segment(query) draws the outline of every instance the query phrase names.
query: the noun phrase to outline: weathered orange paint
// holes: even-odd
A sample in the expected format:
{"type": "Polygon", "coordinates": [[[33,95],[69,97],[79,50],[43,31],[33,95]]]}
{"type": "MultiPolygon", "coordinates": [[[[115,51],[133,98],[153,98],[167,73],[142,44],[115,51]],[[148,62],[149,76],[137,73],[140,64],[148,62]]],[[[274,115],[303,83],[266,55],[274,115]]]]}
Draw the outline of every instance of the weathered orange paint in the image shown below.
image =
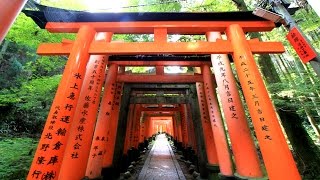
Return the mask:
{"type": "Polygon", "coordinates": [[[0,13],[1,11],[0,20],[0,45],[10,28],[14,22],[16,18],[21,11],[27,0],[1,0],[0,3],[0,13]]]}
{"type": "Polygon", "coordinates": [[[139,104],[138,103],[135,109],[136,115],[134,119],[133,135],[133,140],[132,138],[133,143],[132,147],[138,148],[139,142],[140,127],[141,111],[142,113],[141,109],[141,105],[139,104]]]}
{"type": "Polygon", "coordinates": [[[137,105],[133,104],[130,104],[129,107],[128,115],[127,120],[126,132],[125,137],[124,147],[123,154],[127,154],[129,149],[131,148],[132,136],[132,131],[135,113],[135,106],[137,105]]]}
{"type": "Polygon", "coordinates": [[[59,86],[55,98],[53,102],[41,137],[28,175],[27,179],[35,179],[52,175],[53,179],[58,179],[62,159],[68,138],[71,123],[72,124],[75,111],[78,102],[80,91],[82,85],[87,63],[89,59],[89,55],[88,51],[90,42],[92,41],[96,32],[90,27],[85,26],[79,29],[76,39],[69,57],[59,86]],[[61,132],[65,132],[64,136],[61,132]]]}
{"type": "Polygon", "coordinates": [[[183,147],[186,148],[188,147],[188,140],[189,142],[188,138],[189,134],[187,128],[188,128],[186,116],[186,104],[180,104],[180,114],[182,126],[182,135],[183,143],[183,147]]]}
{"type": "MultiPolygon", "coordinates": [[[[211,56],[215,77],[217,84],[225,119],[227,125],[231,143],[232,150],[234,157],[236,167],[236,171],[240,176],[250,178],[260,178],[264,175],[261,170],[259,159],[256,150],[250,131],[248,124],[239,94],[237,86],[230,64],[229,60],[227,55],[223,54],[210,55],[211,56]]],[[[212,83],[210,83],[211,78],[211,72],[208,66],[204,66],[204,80],[206,81],[206,77],[207,75],[209,89],[212,89],[212,83]]],[[[210,32],[206,34],[209,41],[214,41],[219,38],[221,38],[221,34],[218,32],[210,32]]],[[[208,91],[208,93],[216,99],[215,95],[215,91],[208,91]]],[[[220,108],[214,106],[211,108],[220,108]]]]}
{"type": "MultiPolygon", "coordinates": [[[[108,56],[95,55],[91,55],[87,66],[87,70],[84,77],[83,83],[80,94],[78,103],[74,117],[74,122],[73,122],[69,131],[69,138],[66,145],[66,149],[64,155],[59,176],[59,179],[63,180],[64,179],[68,180],[71,179],[82,179],[85,175],[86,168],[91,146],[94,129],[100,101],[100,95],[105,75],[105,71],[108,59],[108,56]],[[77,154],[76,159],[73,154],[77,154]]],[[[95,40],[105,40],[110,41],[113,34],[98,33],[95,40]]]]}
{"type": "Polygon", "coordinates": [[[269,31],[276,27],[274,23],[270,21],[249,21],[245,22],[227,21],[161,21],[150,21],[146,22],[93,22],[71,23],[49,22],[46,24],[46,28],[49,32],[66,33],[77,33],[79,28],[84,25],[87,25],[94,28],[98,32],[113,32],[116,34],[153,34],[155,28],[166,28],[168,34],[204,34],[207,32],[214,31],[221,32],[225,31],[227,27],[232,24],[239,24],[243,28],[245,32],[269,31]]]}
{"type": "Polygon", "coordinates": [[[177,140],[178,142],[182,142],[182,129],[181,120],[179,116],[179,112],[176,112],[173,117],[174,120],[176,124],[177,140]]]}
{"type": "Polygon", "coordinates": [[[85,175],[90,178],[100,177],[102,168],[103,156],[106,152],[104,152],[105,146],[107,139],[107,131],[108,123],[110,120],[112,104],[114,97],[116,86],[115,81],[117,74],[117,65],[111,64],[108,71],[104,86],[103,98],[102,99],[96,123],[93,137],[91,146],[85,175]]]}
{"type": "Polygon", "coordinates": [[[164,66],[156,66],[156,75],[164,75],[164,66]]]}
{"type": "Polygon", "coordinates": [[[142,113],[141,111],[141,119],[140,126],[139,139],[139,143],[143,143],[146,138],[145,134],[146,128],[146,118],[143,111],[142,113]]]}
{"type": "Polygon", "coordinates": [[[249,110],[263,157],[269,178],[272,179],[282,179],[299,180],[301,179],[295,163],[287,144],[279,123],[273,106],[267,91],[252,54],[249,46],[246,40],[246,37],[240,25],[235,24],[229,26],[226,32],[229,39],[234,49],[233,58],[237,72],[249,110]]]}
{"type": "Polygon", "coordinates": [[[119,117],[121,101],[123,89],[123,84],[121,83],[116,83],[116,90],[114,95],[114,99],[112,105],[110,122],[109,120],[107,127],[107,132],[106,138],[107,136],[107,141],[104,147],[104,152],[107,152],[104,154],[103,161],[103,168],[109,167],[112,166],[115,148],[115,145],[118,127],[119,117]]]}
{"type": "Polygon", "coordinates": [[[201,117],[201,121],[206,150],[208,162],[211,165],[218,165],[219,163],[217,155],[217,151],[215,143],[215,139],[214,139],[212,130],[209,116],[207,106],[207,104],[204,91],[203,83],[196,83],[197,94],[201,117]]]}

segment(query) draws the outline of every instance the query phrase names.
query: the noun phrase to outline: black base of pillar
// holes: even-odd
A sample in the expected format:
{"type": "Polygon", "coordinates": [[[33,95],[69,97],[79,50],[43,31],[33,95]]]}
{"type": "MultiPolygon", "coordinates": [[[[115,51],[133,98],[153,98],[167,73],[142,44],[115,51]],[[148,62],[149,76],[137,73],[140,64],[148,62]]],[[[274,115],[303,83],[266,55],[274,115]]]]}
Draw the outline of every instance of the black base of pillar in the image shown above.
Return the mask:
{"type": "Polygon", "coordinates": [[[120,172],[125,172],[128,167],[130,164],[129,160],[128,155],[123,155],[121,159],[120,166],[120,170],[119,168],[120,172]]]}
{"type": "Polygon", "coordinates": [[[89,177],[86,176],[80,180],[102,180],[103,178],[104,177],[94,178],[90,179],[89,177]]]}
{"type": "Polygon", "coordinates": [[[228,176],[222,175],[220,172],[219,175],[219,179],[222,180],[235,180],[238,179],[234,176],[228,176]]]}
{"type": "Polygon", "coordinates": [[[149,141],[148,140],[144,140],[144,148],[148,149],[149,141]]]}
{"type": "Polygon", "coordinates": [[[139,143],[138,148],[138,149],[140,152],[144,150],[144,143],[139,143]]]}
{"type": "Polygon", "coordinates": [[[103,177],[103,180],[110,180],[117,179],[117,177],[118,177],[120,173],[118,174],[117,175],[117,170],[115,168],[111,167],[104,167],[106,168],[102,168],[102,172],[101,173],[103,177]]]}
{"type": "Polygon", "coordinates": [[[177,146],[176,146],[178,151],[182,151],[183,148],[182,143],[183,142],[177,142],[177,146]]]}
{"type": "Polygon", "coordinates": [[[218,173],[219,175],[220,170],[218,165],[208,164],[207,163],[206,168],[207,168],[209,173],[208,176],[208,180],[218,180],[220,179],[218,173]]]}
{"type": "Polygon", "coordinates": [[[269,178],[268,177],[256,178],[244,177],[236,173],[235,174],[234,178],[235,176],[235,180],[269,180],[269,178]]]}

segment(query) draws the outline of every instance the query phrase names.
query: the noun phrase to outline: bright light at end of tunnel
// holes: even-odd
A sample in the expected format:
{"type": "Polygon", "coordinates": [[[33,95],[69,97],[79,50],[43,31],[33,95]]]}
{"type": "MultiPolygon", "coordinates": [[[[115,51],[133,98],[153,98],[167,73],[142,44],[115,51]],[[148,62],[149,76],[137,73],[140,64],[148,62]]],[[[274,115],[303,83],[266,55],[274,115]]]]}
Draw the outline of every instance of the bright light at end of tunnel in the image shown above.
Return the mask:
{"type": "Polygon", "coordinates": [[[88,11],[95,12],[122,12],[123,10],[122,6],[123,7],[124,7],[128,4],[128,0],[82,0],[83,2],[86,6],[88,10],[88,11]]]}

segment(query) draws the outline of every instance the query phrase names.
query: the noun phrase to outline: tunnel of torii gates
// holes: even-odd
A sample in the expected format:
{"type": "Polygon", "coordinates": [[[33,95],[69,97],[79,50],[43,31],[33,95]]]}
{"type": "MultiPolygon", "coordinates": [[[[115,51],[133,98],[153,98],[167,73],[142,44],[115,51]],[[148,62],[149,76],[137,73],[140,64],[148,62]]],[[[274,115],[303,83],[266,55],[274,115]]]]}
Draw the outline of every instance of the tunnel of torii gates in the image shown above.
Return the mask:
{"type": "Polygon", "coordinates": [[[257,39],[246,39],[246,32],[270,31],[277,26],[272,22],[258,17],[249,12],[197,13],[93,13],[76,11],[70,14],[65,10],[56,9],[47,15],[40,11],[24,10],[24,13],[33,18],[38,25],[53,33],[76,33],[75,40],[64,40],[60,43],[42,43],[36,52],[40,55],[67,55],[68,59],[32,163],[27,179],[45,179],[78,180],[85,177],[92,179],[103,177],[108,180],[116,177],[135,156],[139,150],[143,150],[156,133],[164,132],[184,154],[187,159],[195,163],[202,178],[215,179],[219,173],[220,178],[258,179],[267,177],[272,180],[294,180],[301,179],[260,73],[254,60],[253,54],[270,53],[284,53],[284,46],[279,42],[262,42],[257,39]],[[230,63],[234,64],[251,118],[263,159],[262,163],[258,157],[255,144],[250,131],[237,84],[230,63]],[[111,41],[114,34],[153,34],[154,42],[129,42],[111,41]],[[167,36],[171,34],[206,35],[207,41],[189,42],[168,42],[167,36]],[[125,72],[127,66],[153,66],[156,70],[151,74],[137,74],[125,72]],[[192,67],[198,71],[182,74],[168,74],[163,71],[166,66],[192,67]],[[220,97],[221,112],[218,101],[220,97]]]}

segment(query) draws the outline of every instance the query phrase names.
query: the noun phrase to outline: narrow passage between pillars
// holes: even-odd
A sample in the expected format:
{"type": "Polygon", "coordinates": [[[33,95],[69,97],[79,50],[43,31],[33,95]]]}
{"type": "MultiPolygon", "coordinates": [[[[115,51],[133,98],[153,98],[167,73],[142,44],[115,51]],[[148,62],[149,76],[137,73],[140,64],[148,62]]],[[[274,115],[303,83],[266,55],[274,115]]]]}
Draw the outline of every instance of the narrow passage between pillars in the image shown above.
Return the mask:
{"type": "Polygon", "coordinates": [[[139,175],[138,179],[141,180],[152,180],[150,179],[159,180],[185,180],[185,176],[184,176],[179,164],[178,163],[169,143],[165,135],[166,134],[161,134],[157,136],[153,146],[149,154],[139,175]]]}

